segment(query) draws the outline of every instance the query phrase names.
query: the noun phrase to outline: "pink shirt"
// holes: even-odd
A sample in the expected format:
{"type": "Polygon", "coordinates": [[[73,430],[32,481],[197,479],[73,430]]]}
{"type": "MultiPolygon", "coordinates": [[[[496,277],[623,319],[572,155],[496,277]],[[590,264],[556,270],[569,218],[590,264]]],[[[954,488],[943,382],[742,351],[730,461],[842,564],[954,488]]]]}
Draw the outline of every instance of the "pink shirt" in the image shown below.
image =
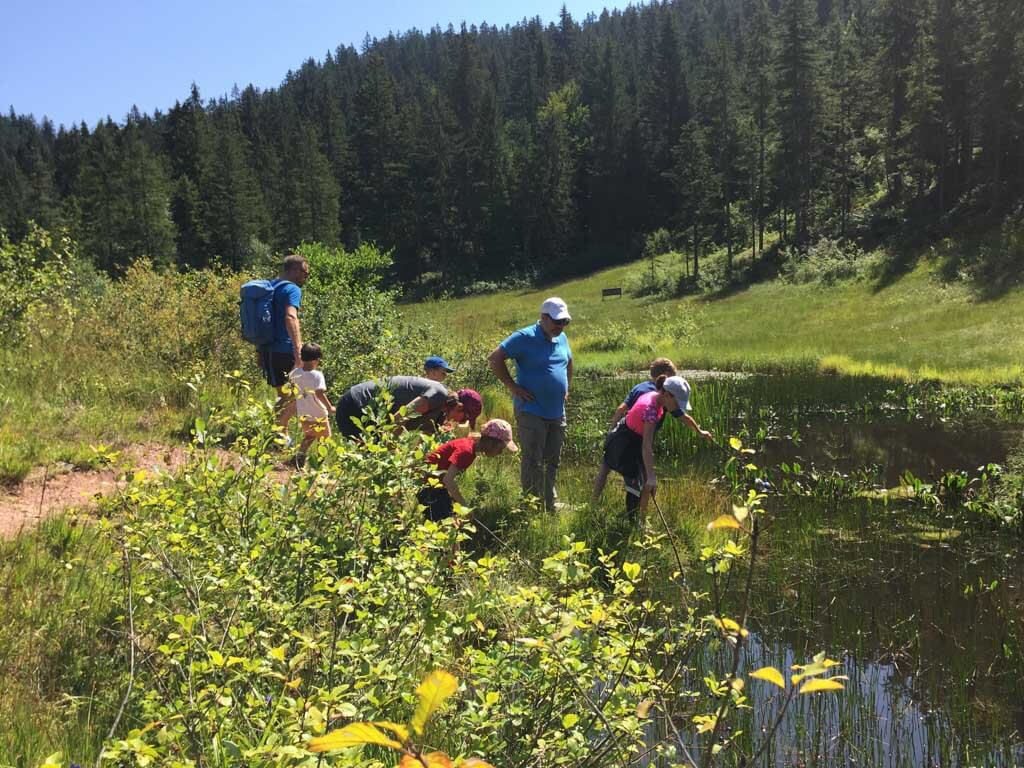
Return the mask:
{"type": "Polygon", "coordinates": [[[640,396],[628,412],[625,418],[627,427],[636,433],[642,435],[644,430],[644,425],[648,423],[657,423],[662,417],[664,410],[657,402],[659,392],[653,391],[640,396]]]}

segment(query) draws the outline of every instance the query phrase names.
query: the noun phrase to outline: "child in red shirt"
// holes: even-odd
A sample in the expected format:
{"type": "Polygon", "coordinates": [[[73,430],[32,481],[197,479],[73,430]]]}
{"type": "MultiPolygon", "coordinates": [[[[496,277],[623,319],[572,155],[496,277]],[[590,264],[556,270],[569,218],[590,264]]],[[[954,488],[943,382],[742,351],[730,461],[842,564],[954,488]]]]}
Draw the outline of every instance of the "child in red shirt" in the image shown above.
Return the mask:
{"type": "Polygon", "coordinates": [[[429,476],[441,479],[441,486],[428,485],[421,489],[417,496],[418,502],[426,508],[429,518],[436,522],[452,516],[454,503],[467,505],[456,481],[458,474],[471,466],[478,455],[493,457],[499,455],[502,451],[517,452],[518,448],[512,439],[512,429],[508,422],[500,419],[492,419],[482,426],[480,434],[455,439],[443,444],[428,455],[426,462],[434,467],[429,476]]]}

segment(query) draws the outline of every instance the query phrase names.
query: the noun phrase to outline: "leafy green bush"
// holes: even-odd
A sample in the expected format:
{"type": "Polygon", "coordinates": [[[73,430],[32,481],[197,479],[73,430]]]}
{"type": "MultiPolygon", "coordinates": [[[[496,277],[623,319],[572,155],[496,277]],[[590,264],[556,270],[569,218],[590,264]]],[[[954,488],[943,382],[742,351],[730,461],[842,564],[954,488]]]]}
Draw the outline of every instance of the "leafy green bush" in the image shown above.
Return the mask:
{"type": "Polygon", "coordinates": [[[24,340],[33,320],[47,317],[59,322],[66,321],[72,310],[72,293],[78,250],[66,233],[60,232],[53,235],[32,223],[26,237],[18,243],[11,242],[4,231],[0,228],[0,273],[4,276],[5,286],[0,295],[0,332],[7,347],[15,346],[24,340]]]}
{"type": "MultiPolygon", "coordinates": [[[[700,634],[670,630],[668,607],[633,599],[642,569],[620,568],[611,556],[602,556],[599,571],[611,588],[601,589],[585,545],[570,541],[527,580],[514,556],[470,556],[452,547],[473,528],[465,522],[425,523],[410,498],[420,482],[424,447],[418,434],[397,436],[385,427],[366,449],[329,441],[320,445],[313,472],[282,488],[271,476],[272,462],[261,439],[246,443],[238,467],[200,453],[180,479],[138,480],[119,504],[133,599],[129,624],[145,663],[136,667],[130,710],[135,727],[108,748],[106,758],[116,765],[147,758],[157,763],[265,762],[303,759],[308,739],[352,720],[402,719],[411,714],[415,684],[432,666],[451,670],[466,680],[457,712],[435,721],[429,742],[453,755],[481,754],[503,764],[531,762],[549,766],[593,757],[608,749],[622,763],[641,752],[645,725],[636,710],[644,700],[659,701],[672,690],[660,650],[667,643],[692,642],[700,634]]],[[[379,764],[375,758],[341,753],[335,765],[379,764]]]]}
{"type": "MultiPolygon", "coordinates": [[[[528,562],[514,552],[468,551],[475,527],[464,511],[442,523],[425,522],[412,497],[420,484],[427,437],[396,433],[390,423],[371,424],[366,445],[330,440],[319,444],[306,472],[283,483],[274,474],[269,431],[239,439],[239,456],[226,462],[204,448],[218,430],[242,431],[218,416],[195,428],[199,449],[178,477],[138,477],[106,511],[117,518],[125,596],[120,600],[129,666],[124,715],[104,753],[108,765],[317,764],[316,751],[329,750],[331,765],[391,766],[391,749],[405,750],[404,766],[431,766],[400,722],[410,722],[418,743],[461,759],[477,755],[497,765],[631,764],[654,754],[671,765],[684,761],[680,722],[691,721],[706,750],[731,744],[724,721],[747,701],[735,668],[725,675],[705,674],[701,685],[689,663],[707,643],[740,650],[748,631],[715,603],[704,617],[707,595],[691,594],[682,583],[666,592],[661,537],[643,536],[634,551],[647,565],[570,540],[539,562],[528,562]],[[451,696],[455,704],[429,721],[428,684],[445,688],[435,702],[451,696]]],[[[731,538],[706,549],[701,558],[723,594],[730,570],[746,562],[746,546],[731,538]]],[[[714,520],[712,528],[750,535],[756,548],[758,496],[750,494],[747,506],[714,520]]],[[[729,482],[740,488],[746,473],[739,461],[730,464],[729,482]]],[[[777,669],[754,674],[785,689],[777,669]]],[[[819,676],[830,664],[814,662],[804,676],[819,676]]],[[[668,572],[681,567],[677,554],[668,572]]]]}
{"type": "Polygon", "coordinates": [[[793,283],[818,283],[829,285],[845,280],[870,276],[881,267],[880,257],[876,254],[867,254],[853,243],[824,238],[811,246],[805,254],[791,251],[783,274],[793,283]]]}

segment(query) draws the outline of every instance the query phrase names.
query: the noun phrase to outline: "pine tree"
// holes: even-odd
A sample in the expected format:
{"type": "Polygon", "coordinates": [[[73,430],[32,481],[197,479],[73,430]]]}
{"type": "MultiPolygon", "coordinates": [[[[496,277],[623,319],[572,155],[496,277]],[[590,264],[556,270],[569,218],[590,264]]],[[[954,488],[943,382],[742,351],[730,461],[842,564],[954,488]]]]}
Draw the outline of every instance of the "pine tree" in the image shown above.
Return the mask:
{"type": "Polygon", "coordinates": [[[82,252],[93,260],[98,267],[112,273],[127,262],[127,250],[119,238],[121,226],[129,214],[125,199],[121,192],[124,188],[121,163],[117,151],[118,127],[109,119],[97,125],[92,134],[74,186],[74,195],[81,207],[81,229],[78,234],[82,252]]]}
{"type": "Polygon", "coordinates": [[[389,211],[386,207],[388,190],[393,180],[392,162],[396,133],[393,83],[382,58],[372,53],[367,60],[364,78],[354,98],[352,121],[352,141],[355,170],[355,184],[351,195],[354,205],[352,227],[357,240],[376,240],[383,243],[382,236],[386,229],[386,221],[389,211]]]}
{"type": "Polygon", "coordinates": [[[764,252],[764,233],[767,216],[769,184],[768,169],[771,149],[774,143],[775,131],[772,119],[773,111],[774,85],[772,75],[772,63],[775,58],[774,18],[766,0],[753,0],[747,15],[747,20],[743,38],[745,53],[745,77],[743,78],[747,111],[750,116],[756,147],[752,150],[756,158],[750,184],[750,204],[752,223],[752,242],[756,230],[755,256],[757,251],[764,252]]]}
{"type": "Polygon", "coordinates": [[[813,191],[820,148],[817,139],[820,108],[818,85],[816,34],[811,0],[782,0],[780,11],[780,43],[776,65],[777,79],[777,121],[780,135],[776,184],[781,194],[781,200],[794,215],[793,240],[798,246],[806,244],[810,236],[813,191]]]}
{"type": "Polygon", "coordinates": [[[212,164],[206,209],[207,232],[212,252],[235,270],[245,266],[250,244],[253,238],[267,238],[268,221],[262,193],[255,174],[248,162],[248,144],[235,111],[228,111],[222,115],[216,126],[215,139],[216,150],[212,164]]]}
{"type": "Polygon", "coordinates": [[[720,195],[720,179],[715,171],[708,147],[709,141],[706,131],[695,120],[691,120],[683,129],[673,152],[674,163],[670,175],[680,201],[676,220],[679,228],[688,233],[693,261],[693,276],[698,279],[700,251],[707,238],[707,231],[716,218],[718,199],[720,195]]]}
{"type": "Polygon", "coordinates": [[[154,154],[147,144],[142,134],[144,129],[130,124],[123,134],[120,152],[121,164],[119,176],[121,186],[116,195],[124,195],[126,201],[117,204],[116,209],[126,212],[115,235],[119,251],[125,255],[117,260],[123,264],[125,256],[129,261],[143,256],[160,265],[172,265],[175,260],[174,226],[170,212],[171,185],[168,172],[162,159],[154,154]]]}

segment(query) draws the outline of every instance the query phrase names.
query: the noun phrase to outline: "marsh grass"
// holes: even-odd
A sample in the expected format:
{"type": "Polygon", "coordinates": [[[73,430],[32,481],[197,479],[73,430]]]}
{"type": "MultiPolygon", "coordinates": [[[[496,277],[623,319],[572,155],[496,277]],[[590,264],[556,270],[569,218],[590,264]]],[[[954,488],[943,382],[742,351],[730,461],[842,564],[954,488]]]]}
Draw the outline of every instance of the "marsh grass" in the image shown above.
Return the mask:
{"type": "Polygon", "coordinates": [[[629,296],[601,301],[601,288],[627,285],[630,276],[648,267],[642,262],[616,267],[537,290],[402,305],[403,315],[412,322],[436,322],[456,337],[496,343],[511,331],[535,321],[540,303],[546,296],[559,295],[568,302],[574,320],[567,333],[577,353],[576,367],[608,373],[644,370],[653,350],[687,368],[785,372],[807,369],[912,381],[934,379],[946,382],[977,385],[1020,382],[1024,376],[1024,291],[1013,289],[994,299],[981,298],[968,284],[944,282],[939,263],[922,259],[914,269],[893,281],[856,280],[833,285],[760,283],[716,295],[667,299],[629,296]],[[683,335],[666,325],[665,318],[676,314],[697,317],[697,326],[683,335]],[[624,344],[610,331],[629,327],[633,337],[624,344]]]}

